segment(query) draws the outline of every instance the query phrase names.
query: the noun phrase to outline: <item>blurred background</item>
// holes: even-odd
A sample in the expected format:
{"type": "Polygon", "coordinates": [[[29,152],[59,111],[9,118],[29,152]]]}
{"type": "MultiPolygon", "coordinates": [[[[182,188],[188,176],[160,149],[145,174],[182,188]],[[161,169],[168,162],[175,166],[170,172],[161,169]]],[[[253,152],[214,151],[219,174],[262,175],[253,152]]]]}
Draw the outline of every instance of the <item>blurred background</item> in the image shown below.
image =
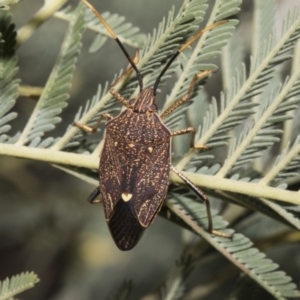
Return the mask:
{"type": "MultiPolygon", "coordinates": [[[[104,217],[102,205],[91,205],[85,200],[95,188],[47,164],[0,156],[0,280],[24,271],[35,271],[41,279],[40,283],[33,289],[20,295],[19,299],[44,300],[110,299],[124,279],[132,279],[135,284],[132,294],[132,299],[139,299],[156,291],[160,286],[181,255],[187,233],[175,225],[159,217],[147,231],[137,246],[129,252],[122,252],[118,250],[110,236],[104,217]]],[[[98,84],[111,81],[114,75],[127,66],[127,62],[114,41],[110,39],[97,53],[89,53],[88,49],[95,35],[87,30],[83,38],[83,48],[76,68],[69,104],[63,113],[63,122],[58,125],[55,134],[59,135],[73,119],[78,107],[95,94],[98,84]]],[[[66,22],[53,17],[40,27],[32,38],[25,42],[17,51],[20,69],[18,75],[24,85],[43,86],[47,80],[58,54],[67,26],[66,22]]],[[[174,5],[177,12],[182,2],[178,0],[151,1],[143,0],[118,0],[104,1],[91,1],[101,12],[108,11],[125,16],[127,21],[140,28],[142,33],[150,33],[174,5]]],[[[12,6],[13,19],[18,29],[23,26],[44,3],[40,0],[28,0],[12,6]]],[[[20,116],[12,123],[15,131],[20,130],[25,124],[35,105],[35,100],[19,97],[16,109],[20,116]]],[[[200,283],[204,286],[215,274],[214,270],[226,262],[220,257],[213,265],[197,270],[191,278],[190,287],[200,283]]],[[[245,0],[242,6],[243,12],[237,17],[241,20],[240,30],[246,33],[250,33],[253,0],[245,0]]],[[[278,24],[280,24],[289,6],[294,6],[297,0],[278,1],[278,24]]],[[[222,294],[208,294],[200,299],[225,299],[222,294]]],[[[222,87],[208,85],[208,93],[214,93],[222,87]]],[[[222,287],[227,295],[234,283],[230,282],[222,287]]],[[[250,40],[243,40],[244,48],[249,53],[250,40]]],[[[167,94],[172,87],[167,85],[163,88],[167,94]]],[[[76,6],[78,1],[68,1],[70,5],[76,6]]],[[[145,299],[157,299],[148,295],[145,299]]],[[[131,54],[136,50],[128,48],[131,54]]]]}

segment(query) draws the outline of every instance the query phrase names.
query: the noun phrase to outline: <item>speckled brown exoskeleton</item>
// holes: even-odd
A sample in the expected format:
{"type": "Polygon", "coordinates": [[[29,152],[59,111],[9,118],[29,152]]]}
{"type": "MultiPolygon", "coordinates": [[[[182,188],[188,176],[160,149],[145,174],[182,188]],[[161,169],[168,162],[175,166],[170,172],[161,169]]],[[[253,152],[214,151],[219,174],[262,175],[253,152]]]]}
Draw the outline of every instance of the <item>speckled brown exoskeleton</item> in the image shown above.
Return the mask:
{"type": "Polygon", "coordinates": [[[221,21],[200,31],[184,44],[170,59],[156,80],[153,88],[143,88],[142,77],[136,65],[137,56],[132,60],[116,35],[96,9],[86,0],[82,0],[96,15],[121,48],[131,65],[129,69],[122,74],[120,78],[115,81],[110,88],[110,92],[126,109],[115,117],[106,113],[101,115],[96,124],[92,127],[76,123],[74,125],[88,132],[95,132],[99,126],[102,118],[107,119],[105,141],[100,160],[99,174],[100,180],[99,186],[90,196],[88,200],[92,203],[100,202],[96,197],[101,194],[101,201],[104,205],[105,217],[112,236],[119,249],[124,251],[132,249],[137,243],[145,230],[151,224],[161,208],[166,195],[169,183],[170,171],[174,171],[206,204],[208,219],[208,231],[214,233],[209,201],[206,195],[200,190],[181,173],[171,165],[171,139],[175,136],[190,133],[191,137],[190,147],[201,149],[208,148],[204,145],[194,145],[195,129],[191,127],[172,132],[164,124],[162,120],[190,98],[197,81],[212,74],[215,70],[202,72],[193,77],[187,94],[176,101],[166,110],[162,114],[158,115],[155,101],[157,88],[161,78],[171,64],[178,55],[205,32],[226,22],[221,21]],[[140,89],[139,95],[134,99],[128,101],[113,88],[134,69],[136,73],[140,89]]]}

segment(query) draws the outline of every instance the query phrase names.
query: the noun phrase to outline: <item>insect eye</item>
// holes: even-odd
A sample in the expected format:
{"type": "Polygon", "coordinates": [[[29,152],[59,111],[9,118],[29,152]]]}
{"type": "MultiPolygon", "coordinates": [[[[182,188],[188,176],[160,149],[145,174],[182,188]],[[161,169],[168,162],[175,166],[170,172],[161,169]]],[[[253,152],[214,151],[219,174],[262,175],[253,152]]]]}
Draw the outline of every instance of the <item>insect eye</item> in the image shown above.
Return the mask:
{"type": "Polygon", "coordinates": [[[156,104],[153,104],[149,106],[149,111],[154,112],[158,110],[158,108],[156,104]]]}
{"type": "Polygon", "coordinates": [[[129,103],[129,106],[133,107],[135,102],[135,99],[130,99],[128,103],[129,103]]]}

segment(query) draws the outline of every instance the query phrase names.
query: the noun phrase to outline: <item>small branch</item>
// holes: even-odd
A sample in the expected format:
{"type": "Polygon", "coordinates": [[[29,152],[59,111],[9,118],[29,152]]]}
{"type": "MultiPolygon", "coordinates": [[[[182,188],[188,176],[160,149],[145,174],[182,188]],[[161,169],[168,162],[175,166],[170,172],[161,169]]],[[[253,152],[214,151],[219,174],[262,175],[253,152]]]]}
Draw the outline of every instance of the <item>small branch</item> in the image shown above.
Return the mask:
{"type": "Polygon", "coordinates": [[[45,4],[44,5],[26,24],[18,30],[17,37],[17,48],[30,38],[34,33],[37,29],[39,27],[47,20],[58,10],[69,0],[45,0],[45,4]]]}
{"type": "MultiPolygon", "coordinates": [[[[300,193],[294,192],[289,191],[262,185],[262,184],[237,181],[229,179],[221,178],[214,176],[184,172],[182,173],[196,185],[202,187],[215,190],[219,190],[242,194],[251,196],[256,197],[261,197],[269,199],[291,203],[295,205],[300,205],[300,193]]],[[[171,181],[175,183],[182,183],[181,179],[175,174],[171,173],[171,181]]]]}
{"type": "Polygon", "coordinates": [[[91,177],[84,174],[82,174],[78,172],[62,166],[60,165],[53,165],[54,167],[59,169],[73,176],[90,184],[95,186],[99,185],[99,181],[95,179],[91,178],[91,177]]]}
{"type": "Polygon", "coordinates": [[[18,92],[20,96],[22,96],[34,99],[35,100],[37,100],[41,95],[43,91],[43,87],[34,86],[24,85],[20,85],[18,89],[18,92]]]}
{"type": "Polygon", "coordinates": [[[247,148],[253,141],[258,135],[258,133],[265,125],[272,116],[281,103],[285,100],[289,92],[294,86],[298,80],[300,75],[300,71],[298,68],[297,72],[294,72],[289,80],[272,102],[269,106],[256,122],[245,138],[225,161],[222,167],[218,172],[216,176],[221,177],[225,177],[230,171],[234,165],[239,159],[246,150],[247,148]]]}
{"type": "MultiPolygon", "coordinates": [[[[300,205],[300,194],[298,193],[262,185],[262,184],[238,181],[222,178],[216,178],[216,176],[189,173],[184,171],[184,175],[196,185],[215,190],[219,190],[242,194],[257,197],[261,197],[269,199],[291,203],[295,205],[300,205]]],[[[97,170],[99,167],[99,157],[95,155],[88,155],[71,153],[49,149],[42,149],[23,146],[19,146],[8,144],[0,144],[0,154],[17,157],[48,162],[54,164],[59,164],[80,167],[97,170]]],[[[171,173],[171,181],[175,183],[182,183],[181,179],[175,174],[171,173]]]]}
{"type": "MultiPolygon", "coordinates": [[[[283,123],[284,128],[283,133],[280,144],[280,148],[281,152],[287,147],[292,137],[293,125],[293,120],[295,117],[295,112],[294,110],[286,113],[286,114],[294,117],[290,120],[288,120],[283,123]]],[[[300,42],[298,41],[293,53],[292,70],[291,74],[293,74],[298,71],[300,62],[300,42]]]]}
{"type": "Polygon", "coordinates": [[[267,184],[277,176],[280,172],[281,171],[297,156],[300,151],[300,144],[298,144],[291,149],[284,158],[279,161],[277,165],[273,166],[271,170],[261,179],[259,183],[262,184],[267,184]]]}
{"type": "Polygon", "coordinates": [[[10,144],[0,144],[0,154],[4,155],[13,156],[20,158],[25,158],[29,159],[42,161],[55,164],[59,164],[80,167],[91,169],[99,169],[99,157],[91,155],[78,154],[59,151],[48,149],[35,148],[23,146],[19,146],[10,144]]]}

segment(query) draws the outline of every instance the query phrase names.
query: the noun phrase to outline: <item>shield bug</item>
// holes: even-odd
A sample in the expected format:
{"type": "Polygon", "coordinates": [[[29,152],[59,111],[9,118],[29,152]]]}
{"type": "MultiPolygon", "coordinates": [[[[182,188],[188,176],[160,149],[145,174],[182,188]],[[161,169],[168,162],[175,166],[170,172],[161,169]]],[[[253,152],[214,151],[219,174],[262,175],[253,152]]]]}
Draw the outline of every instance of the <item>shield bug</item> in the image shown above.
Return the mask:
{"type": "Polygon", "coordinates": [[[167,192],[171,170],[175,172],[206,204],[208,219],[208,231],[214,233],[210,209],[209,198],[181,173],[171,165],[171,139],[176,136],[191,133],[191,139],[190,145],[192,148],[203,149],[208,148],[203,145],[194,145],[195,129],[191,127],[172,132],[164,124],[162,120],[190,98],[196,83],[200,78],[206,77],[214,72],[214,70],[201,72],[192,79],[187,94],[176,101],[159,116],[155,102],[157,89],[161,78],[178,55],[205,32],[228,21],[220,21],[200,31],[184,44],[171,58],[161,72],[154,84],[153,88],[143,88],[143,82],[142,77],[136,65],[135,59],[131,59],[128,53],[114,32],[95,8],[86,0],[82,0],[95,14],[118,44],[132,66],[120,76],[110,87],[110,92],[126,109],[115,117],[108,114],[102,114],[96,124],[92,127],[76,123],[74,125],[88,132],[95,132],[99,126],[102,118],[107,120],[104,146],[101,154],[99,171],[100,185],[90,196],[88,200],[92,203],[101,202],[97,200],[99,194],[104,205],[105,217],[112,236],[119,249],[124,251],[132,249],[137,243],[145,230],[153,221],[160,210],[167,192]],[[136,73],[141,93],[136,98],[128,101],[113,88],[134,69],[136,73]]]}

